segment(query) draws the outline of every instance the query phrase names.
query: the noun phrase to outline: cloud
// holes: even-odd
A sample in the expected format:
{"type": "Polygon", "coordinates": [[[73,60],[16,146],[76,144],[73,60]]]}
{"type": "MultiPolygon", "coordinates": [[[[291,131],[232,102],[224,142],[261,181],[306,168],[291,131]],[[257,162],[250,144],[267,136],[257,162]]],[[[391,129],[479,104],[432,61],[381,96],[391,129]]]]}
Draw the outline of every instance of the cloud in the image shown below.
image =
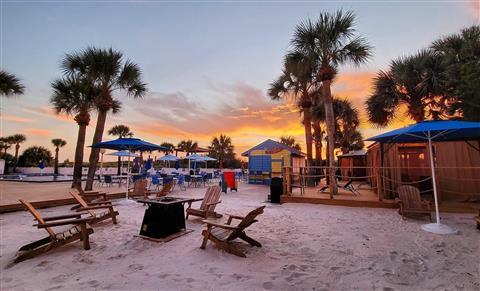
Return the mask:
{"type": "Polygon", "coordinates": [[[24,132],[31,135],[41,136],[45,137],[49,137],[53,135],[52,131],[44,129],[34,128],[26,128],[22,130],[24,131],[24,132]]]}
{"type": "Polygon", "coordinates": [[[22,109],[29,114],[33,114],[43,116],[41,117],[46,117],[54,119],[59,121],[66,122],[71,122],[73,121],[73,117],[63,114],[57,114],[53,109],[53,108],[47,106],[35,107],[37,106],[24,105],[22,109]]]}
{"type": "Polygon", "coordinates": [[[153,93],[143,100],[133,103],[132,107],[136,114],[140,113],[144,118],[140,121],[130,121],[129,124],[134,132],[142,133],[154,137],[161,137],[163,141],[177,142],[182,139],[190,138],[198,141],[203,145],[208,145],[212,137],[221,133],[231,136],[237,149],[237,153],[259,142],[263,141],[266,137],[277,138],[282,135],[292,135],[296,136],[303,133],[298,111],[293,104],[280,102],[272,101],[261,90],[244,83],[236,83],[232,84],[211,84],[210,88],[213,96],[217,101],[213,107],[206,107],[191,97],[179,92],[175,93],[153,93]]]}
{"type": "Polygon", "coordinates": [[[1,115],[1,119],[4,121],[9,121],[19,123],[32,123],[36,121],[33,119],[22,117],[17,116],[13,115],[1,115]]]}
{"type": "Polygon", "coordinates": [[[474,1],[472,1],[466,2],[467,8],[472,15],[477,19],[475,20],[480,20],[480,1],[476,0],[474,1]]]}

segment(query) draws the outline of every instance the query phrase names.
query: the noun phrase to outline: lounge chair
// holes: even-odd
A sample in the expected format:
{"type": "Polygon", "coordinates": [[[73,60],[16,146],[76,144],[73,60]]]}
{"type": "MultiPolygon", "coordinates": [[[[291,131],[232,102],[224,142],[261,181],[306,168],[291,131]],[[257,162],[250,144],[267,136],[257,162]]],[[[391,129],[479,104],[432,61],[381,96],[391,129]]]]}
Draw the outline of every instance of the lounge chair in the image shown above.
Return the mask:
{"type": "Polygon", "coordinates": [[[405,217],[411,215],[428,216],[431,222],[432,220],[431,211],[431,207],[429,201],[422,200],[419,189],[413,186],[409,185],[404,185],[397,188],[397,191],[399,198],[395,199],[399,204],[400,207],[399,212],[405,220],[405,217]]]}
{"type": "Polygon", "coordinates": [[[48,217],[42,217],[40,213],[28,202],[20,199],[20,201],[39,223],[34,225],[36,227],[45,229],[49,235],[49,236],[21,247],[18,252],[13,262],[16,263],[26,260],[71,242],[82,241],[84,249],[86,250],[90,249],[89,239],[89,235],[93,233],[93,229],[87,224],[94,218],[81,218],[82,213],[72,213],[65,215],[60,215],[48,217]],[[61,226],[65,225],[73,225],[73,227],[59,233],[55,232],[52,227],[61,226]]]}
{"type": "Polygon", "coordinates": [[[119,215],[118,211],[115,211],[111,201],[107,201],[88,203],[78,194],[70,190],[70,195],[79,203],[80,207],[77,208],[76,211],[87,211],[93,218],[89,224],[94,224],[108,219],[112,219],[113,224],[117,224],[116,216],[119,215]],[[97,212],[94,210],[104,210],[101,212],[97,212]]]}
{"type": "MultiPolygon", "coordinates": [[[[360,194],[360,192],[354,187],[353,183],[353,179],[351,179],[344,184],[339,184],[337,180],[337,186],[350,192],[355,196],[361,195],[360,194]]],[[[318,192],[322,193],[329,189],[330,186],[328,184],[320,188],[318,192]]]]}
{"type": "Polygon", "coordinates": [[[82,189],[82,187],[77,185],[75,188],[78,192],[79,194],[87,203],[101,201],[108,201],[107,194],[106,192],[102,192],[95,190],[86,191],[82,189]]]}
{"type": "Polygon", "coordinates": [[[155,194],[157,198],[158,197],[162,197],[165,196],[170,192],[171,192],[175,184],[173,180],[169,181],[170,182],[165,183],[160,191],[148,191],[148,194],[155,194]]]}
{"type": "Polygon", "coordinates": [[[259,215],[263,213],[265,206],[262,206],[248,213],[245,217],[234,215],[228,215],[229,217],[226,224],[220,224],[215,221],[207,220],[203,220],[207,225],[207,229],[202,231],[203,239],[201,249],[205,249],[208,240],[211,240],[218,247],[229,253],[242,257],[246,257],[246,255],[231,242],[237,238],[239,238],[247,242],[253,246],[261,247],[261,243],[246,235],[245,229],[257,221],[255,218],[259,215]],[[230,224],[234,218],[242,221],[236,226],[230,224]]]}
{"type": "Polygon", "coordinates": [[[188,206],[186,210],[186,219],[188,219],[189,215],[199,216],[205,219],[210,215],[219,218],[223,216],[214,211],[217,204],[221,203],[220,198],[221,190],[220,186],[211,186],[207,188],[204,198],[196,199],[192,201],[188,202],[188,206]],[[202,201],[199,209],[192,208],[192,202],[202,201]]]}
{"type": "Polygon", "coordinates": [[[129,192],[128,197],[129,195],[129,198],[133,199],[137,198],[148,199],[148,195],[149,193],[147,189],[147,180],[145,179],[138,179],[140,180],[136,180],[134,183],[133,191],[129,192]]]}

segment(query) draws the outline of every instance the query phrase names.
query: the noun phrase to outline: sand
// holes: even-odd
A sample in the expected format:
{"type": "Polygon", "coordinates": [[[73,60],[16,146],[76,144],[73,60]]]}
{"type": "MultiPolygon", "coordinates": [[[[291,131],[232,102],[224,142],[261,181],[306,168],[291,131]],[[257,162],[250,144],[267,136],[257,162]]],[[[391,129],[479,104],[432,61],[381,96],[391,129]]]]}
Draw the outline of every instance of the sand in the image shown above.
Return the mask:
{"type": "MultiPolygon", "coordinates": [[[[262,249],[242,244],[248,258],[240,258],[219,250],[209,243],[205,251],[200,249],[202,224],[199,219],[190,219],[186,224],[193,232],[167,243],[157,243],[133,236],[138,233],[145,207],[141,204],[116,201],[120,213],[118,226],[108,223],[95,227],[95,233],[91,237],[91,250],[85,251],[78,242],[7,268],[16,251],[21,245],[42,237],[46,232],[32,227],[32,217],[26,211],[0,215],[1,236],[0,241],[0,290],[255,290],[479,290],[480,231],[476,230],[471,214],[442,214],[445,223],[458,229],[458,235],[438,236],[424,232],[419,228],[426,220],[403,220],[394,209],[353,208],[334,206],[303,204],[272,205],[264,202],[268,188],[261,186],[241,185],[239,193],[223,194],[217,210],[223,213],[243,214],[260,205],[267,205],[264,214],[259,217],[259,222],[248,229],[249,234],[263,244],[262,249]]],[[[174,195],[179,196],[202,197],[205,189],[191,189],[184,191],[176,189],[174,195]]],[[[68,212],[68,206],[40,210],[43,214],[50,215],[68,212]]]]}

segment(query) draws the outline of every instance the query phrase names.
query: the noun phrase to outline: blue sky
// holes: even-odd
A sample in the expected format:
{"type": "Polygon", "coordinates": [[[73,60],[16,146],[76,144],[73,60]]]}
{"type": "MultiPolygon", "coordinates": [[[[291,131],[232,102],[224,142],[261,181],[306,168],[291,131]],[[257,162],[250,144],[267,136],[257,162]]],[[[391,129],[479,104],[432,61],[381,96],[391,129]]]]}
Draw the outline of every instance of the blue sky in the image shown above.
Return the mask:
{"type": "MultiPolygon", "coordinates": [[[[370,85],[365,76],[370,76],[380,69],[386,68],[391,59],[415,52],[440,36],[459,31],[463,27],[479,23],[478,2],[403,1],[253,2],[222,2],[218,1],[160,2],[123,1],[109,2],[94,1],[82,2],[3,1],[1,5],[1,67],[21,78],[27,87],[26,95],[10,100],[2,100],[2,125],[2,135],[25,131],[28,139],[27,145],[36,144],[48,145],[51,138],[63,136],[68,142],[66,157],[72,157],[76,134],[76,126],[74,122],[53,116],[48,112],[51,81],[60,76],[59,63],[64,54],[93,45],[100,47],[112,47],[121,51],[141,67],[150,92],[143,102],[135,102],[124,98],[124,109],[121,114],[109,119],[109,125],[120,123],[130,125],[141,137],[158,141],[176,141],[189,136],[206,146],[211,136],[220,132],[230,133],[242,150],[281,131],[303,139],[298,123],[298,112],[284,112],[284,118],[297,121],[279,131],[267,129],[282,127],[286,122],[271,119],[273,125],[264,125],[269,120],[241,119],[235,124],[228,124],[222,129],[221,115],[235,114],[232,108],[243,106],[258,113],[274,110],[280,105],[267,100],[265,94],[269,83],[280,74],[282,58],[288,49],[289,41],[295,26],[304,19],[317,17],[320,11],[333,11],[340,8],[353,10],[357,16],[356,30],[374,46],[374,56],[369,64],[359,69],[346,67],[341,70],[348,78],[339,81],[338,91],[357,101],[356,105],[361,106],[370,85]],[[170,108],[187,110],[194,108],[185,118],[181,113],[172,114],[170,108]],[[162,129],[180,127],[179,133],[162,129]]],[[[89,127],[89,138],[94,129],[89,127]]]]}

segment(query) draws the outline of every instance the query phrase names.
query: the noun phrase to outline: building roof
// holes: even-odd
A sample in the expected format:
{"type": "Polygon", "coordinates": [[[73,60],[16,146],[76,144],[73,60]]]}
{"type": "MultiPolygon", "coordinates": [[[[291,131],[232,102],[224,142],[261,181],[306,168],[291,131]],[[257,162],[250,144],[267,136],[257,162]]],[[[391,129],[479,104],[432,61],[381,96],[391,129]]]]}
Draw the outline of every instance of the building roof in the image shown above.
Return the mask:
{"type": "Polygon", "coordinates": [[[367,154],[367,151],[363,149],[361,150],[351,151],[345,154],[344,154],[337,156],[338,158],[341,157],[348,157],[363,156],[367,154]]]}
{"type": "Polygon", "coordinates": [[[278,142],[271,139],[267,139],[267,140],[246,151],[241,154],[243,156],[247,156],[249,155],[251,151],[258,150],[266,150],[283,149],[288,151],[292,154],[299,156],[305,156],[305,154],[298,150],[278,142]]]}
{"type": "MultiPolygon", "coordinates": [[[[209,149],[207,148],[205,148],[197,146],[193,151],[192,149],[192,152],[197,153],[205,153],[209,152],[209,149]]],[[[180,148],[175,148],[175,151],[180,152],[187,152],[182,149],[180,148]]]]}

